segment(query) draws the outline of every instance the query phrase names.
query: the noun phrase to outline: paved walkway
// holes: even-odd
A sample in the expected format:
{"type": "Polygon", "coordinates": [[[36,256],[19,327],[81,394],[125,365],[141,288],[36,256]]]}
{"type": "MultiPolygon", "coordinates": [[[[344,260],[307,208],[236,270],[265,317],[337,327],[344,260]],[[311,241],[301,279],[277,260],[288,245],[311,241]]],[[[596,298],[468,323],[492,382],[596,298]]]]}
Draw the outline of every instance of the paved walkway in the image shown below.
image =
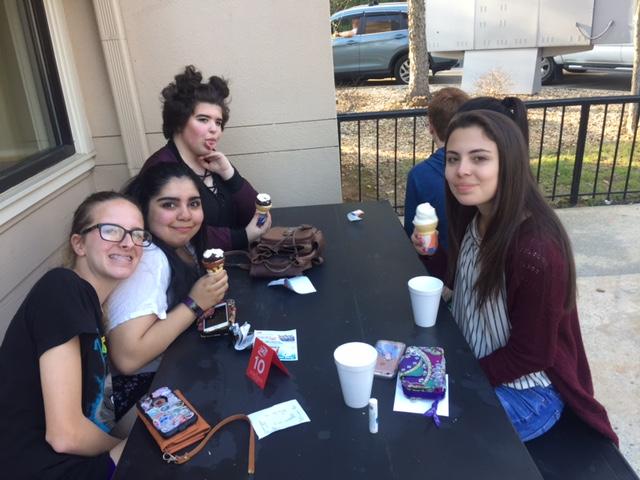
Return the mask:
{"type": "Polygon", "coordinates": [[[578,305],[583,339],[590,363],[597,399],[606,406],[615,431],[619,434],[621,451],[638,474],[640,474],[640,334],[640,248],[638,240],[640,236],[640,204],[631,205],[573,208],[556,210],[572,239],[578,279],[578,305]]]}

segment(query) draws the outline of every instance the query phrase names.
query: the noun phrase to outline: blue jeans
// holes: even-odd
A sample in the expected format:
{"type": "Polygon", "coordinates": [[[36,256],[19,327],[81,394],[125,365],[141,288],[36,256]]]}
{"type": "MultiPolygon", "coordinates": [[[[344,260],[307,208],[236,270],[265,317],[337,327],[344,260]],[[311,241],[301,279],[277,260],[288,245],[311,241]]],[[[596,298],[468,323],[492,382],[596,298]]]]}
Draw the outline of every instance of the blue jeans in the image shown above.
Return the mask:
{"type": "Polygon", "coordinates": [[[503,407],[523,442],[531,440],[547,432],[558,420],[561,416],[564,404],[557,391],[553,386],[543,387],[536,387],[520,390],[504,386],[498,386],[495,391],[503,407]]]}

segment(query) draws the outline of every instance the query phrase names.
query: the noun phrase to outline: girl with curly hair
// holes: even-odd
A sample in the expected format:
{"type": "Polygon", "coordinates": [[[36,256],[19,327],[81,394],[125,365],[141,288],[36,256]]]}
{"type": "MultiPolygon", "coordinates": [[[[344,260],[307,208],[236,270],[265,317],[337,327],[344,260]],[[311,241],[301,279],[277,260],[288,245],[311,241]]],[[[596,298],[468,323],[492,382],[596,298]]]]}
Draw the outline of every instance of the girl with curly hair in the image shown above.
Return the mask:
{"type": "Polygon", "coordinates": [[[145,162],[142,171],[159,163],[177,163],[189,169],[199,177],[198,182],[205,217],[204,222],[207,227],[207,246],[227,250],[247,248],[250,243],[259,239],[271,226],[270,215],[264,224],[258,227],[255,206],[256,191],[217,147],[229,118],[228,104],[229,90],[226,80],[214,75],[204,82],[202,74],[191,64],[162,90],[163,106],[163,133],[168,142],[145,162]]]}

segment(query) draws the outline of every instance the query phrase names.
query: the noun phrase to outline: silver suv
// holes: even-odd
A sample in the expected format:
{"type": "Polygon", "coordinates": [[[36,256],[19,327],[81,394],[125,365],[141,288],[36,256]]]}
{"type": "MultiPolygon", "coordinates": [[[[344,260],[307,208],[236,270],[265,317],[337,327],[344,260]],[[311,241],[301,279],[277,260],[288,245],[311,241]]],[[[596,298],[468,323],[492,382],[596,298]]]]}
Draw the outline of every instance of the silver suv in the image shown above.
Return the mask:
{"type": "MultiPolygon", "coordinates": [[[[334,69],[334,75],[338,78],[379,78],[394,77],[397,83],[409,84],[408,36],[407,21],[407,2],[399,2],[376,5],[362,5],[337,12],[331,17],[334,69]]],[[[452,68],[458,61],[454,59],[441,58],[428,56],[432,74],[452,68]]]]}

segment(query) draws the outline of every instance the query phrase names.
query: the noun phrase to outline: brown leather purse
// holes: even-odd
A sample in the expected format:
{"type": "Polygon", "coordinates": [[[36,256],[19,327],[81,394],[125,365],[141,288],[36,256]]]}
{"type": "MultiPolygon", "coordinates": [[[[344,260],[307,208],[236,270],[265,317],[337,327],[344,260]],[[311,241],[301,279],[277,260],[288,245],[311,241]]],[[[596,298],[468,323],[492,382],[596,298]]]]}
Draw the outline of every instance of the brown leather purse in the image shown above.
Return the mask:
{"type": "Polygon", "coordinates": [[[184,464],[201,451],[213,435],[224,426],[236,420],[244,420],[248,422],[250,431],[249,444],[248,473],[252,475],[255,471],[255,433],[248,416],[243,414],[232,415],[222,420],[212,428],[186,399],[178,389],[173,392],[192,410],[197,414],[197,421],[186,429],[168,438],[163,438],[146,417],[140,411],[136,409],[137,414],[148,430],[160,448],[163,454],[163,459],[168,463],[184,464]],[[179,455],[177,453],[199,441],[197,446],[191,450],[179,455]]]}
{"type": "Polygon", "coordinates": [[[233,257],[237,255],[242,255],[249,258],[249,264],[226,262],[228,266],[236,266],[247,269],[251,277],[270,278],[291,277],[301,275],[313,266],[322,264],[324,260],[322,256],[325,240],[322,231],[315,227],[307,224],[303,224],[295,227],[273,227],[264,234],[259,241],[250,244],[248,252],[238,250],[225,252],[225,257],[233,257]]]}

